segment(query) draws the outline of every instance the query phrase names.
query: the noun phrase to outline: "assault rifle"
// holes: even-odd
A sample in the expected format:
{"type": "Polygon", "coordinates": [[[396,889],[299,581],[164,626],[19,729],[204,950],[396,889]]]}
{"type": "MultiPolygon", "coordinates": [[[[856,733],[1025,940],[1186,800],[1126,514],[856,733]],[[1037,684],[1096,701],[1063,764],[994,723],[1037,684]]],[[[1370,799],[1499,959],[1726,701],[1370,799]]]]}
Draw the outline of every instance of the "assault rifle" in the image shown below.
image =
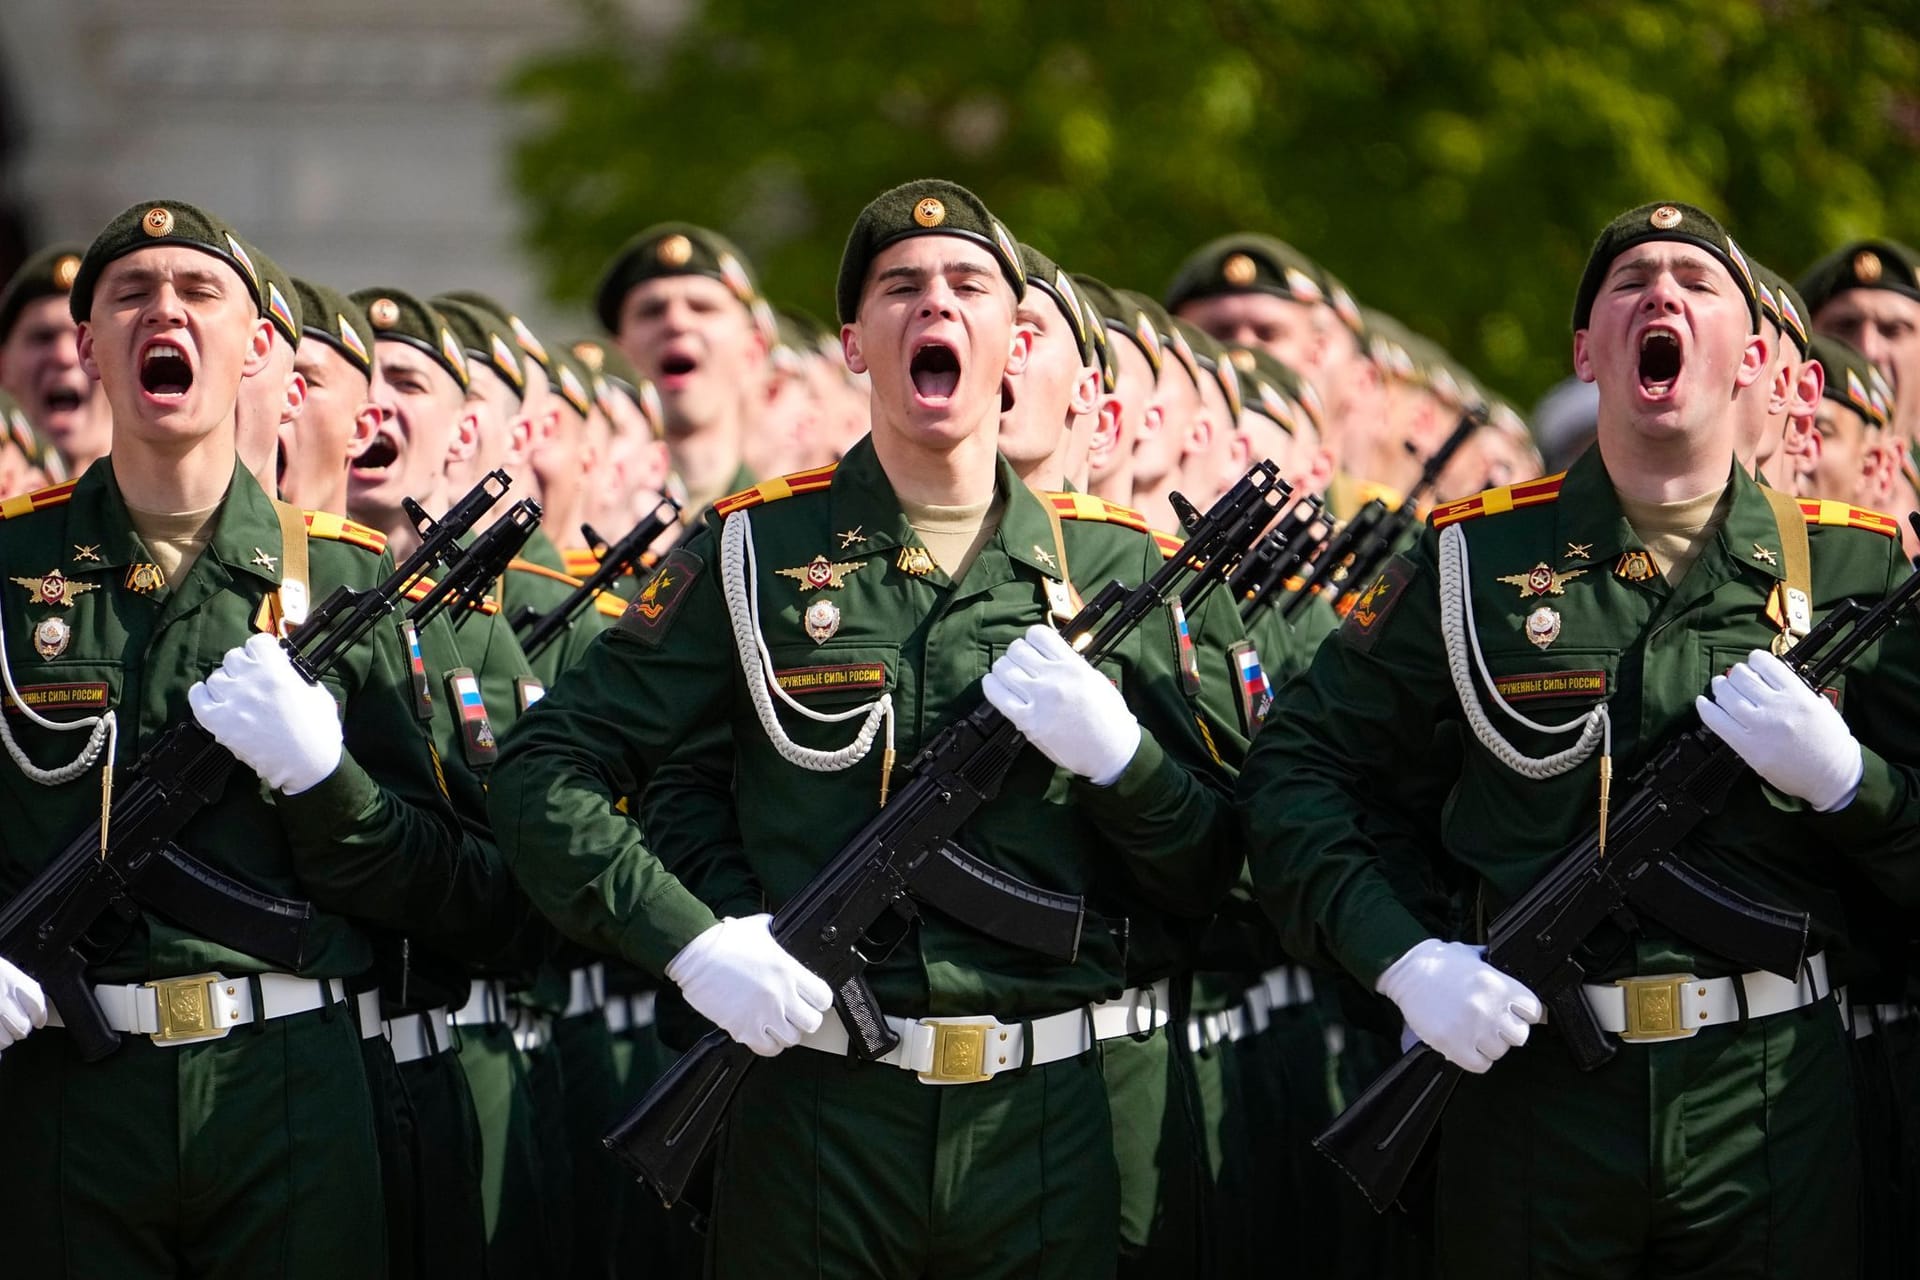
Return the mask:
{"type": "Polygon", "coordinates": [[[1283,616],[1290,621],[1298,617],[1328,584],[1341,580],[1341,571],[1351,564],[1354,551],[1366,542],[1374,530],[1388,515],[1384,502],[1377,497],[1370,500],[1324,544],[1304,571],[1301,584],[1282,607],[1283,616]]]}
{"type": "Polygon", "coordinates": [[[1279,597],[1289,577],[1324,538],[1326,520],[1323,503],[1316,497],[1308,496],[1295,503],[1274,527],[1242,561],[1229,581],[1229,587],[1238,601],[1243,620],[1249,623],[1260,608],[1271,606],[1279,597]],[[1317,534],[1310,532],[1317,525],[1323,530],[1317,534]]]}
{"type": "MultiPolygon", "coordinates": [[[[1068,964],[1076,957],[1085,910],[1082,898],[1030,885],[971,855],[954,840],[955,833],[994,796],[1027,740],[984,699],[977,708],[939,732],[907,767],[910,778],[799,893],[773,914],[772,933],[780,945],[834,988],[834,1010],[846,1028],[853,1056],[872,1061],[898,1044],[865,978],[869,964],[888,955],[924,902],[972,928],[1068,964]],[[891,928],[877,937],[875,927],[890,919],[891,928]]],[[[670,1206],[680,1199],[755,1056],[723,1032],[713,1031],[680,1058],[604,1140],[670,1206]]],[[[1165,605],[1184,576],[1241,554],[1256,525],[1246,517],[1284,488],[1271,462],[1255,466],[1199,522],[1184,546],[1145,583],[1132,590],[1110,581],[1063,630],[1090,662],[1109,654],[1142,620],[1165,605]]]]}
{"type": "Polygon", "coordinates": [[[1375,573],[1420,517],[1420,509],[1431,494],[1443,470],[1466,441],[1485,425],[1484,411],[1477,407],[1464,412],[1452,432],[1425,462],[1418,480],[1398,506],[1372,526],[1353,548],[1351,565],[1343,580],[1336,606],[1346,605],[1367,586],[1375,573]]]}
{"type": "Polygon", "coordinates": [[[615,544],[604,544],[589,526],[581,526],[588,545],[597,548],[600,560],[598,568],[548,613],[540,614],[530,606],[521,607],[510,620],[526,653],[530,658],[545,650],[589,602],[640,561],[643,554],[678,517],[682,506],[672,496],[663,496],[649,514],[615,544]]]}
{"type": "MultiPolygon", "coordinates": [[[[1643,914],[1695,945],[1743,966],[1794,978],[1803,965],[1809,925],[1808,914],[1758,903],[1710,879],[1675,856],[1674,849],[1700,823],[1717,812],[1748,767],[1732,749],[1698,721],[1666,744],[1637,774],[1609,822],[1582,835],[1536,885],[1498,915],[1489,928],[1486,960],[1534,990],[1550,1012],[1552,1024],[1582,1070],[1595,1070],[1617,1052],[1583,999],[1580,949],[1595,929],[1625,909],[1643,914]]],[[[1378,1078],[1314,1142],[1353,1180],[1378,1211],[1394,1203],[1463,1073],[1431,1047],[1419,1043],[1378,1078]]],[[[1823,688],[1893,626],[1920,595],[1920,573],[1871,606],[1844,599],[1789,652],[1788,663],[1814,689],[1823,688]]],[[[1920,533],[1920,513],[1909,517],[1920,533]]]]}
{"type": "MultiPolygon", "coordinates": [[[[82,831],[0,911],[0,953],[40,983],[84,1060],[95,1061],[115,1051],[121,1036],[109,1027],[86,979],[87,965],[117,947],[125,932],[109,927],[109,916],[129,927],[146,908],[221,944],[291,971],[303,965],[312,904],[266,895],[207,866],[175,843],[184,825],[221,795],[236,759],[190,716],[166,728],[131,768],[126,783],[114,791],[107,813],[82,831]]],[[[367,590],[340,586],[283,642],[298,673],[314,684],[389,612],[413,580],[458,549],[457,542],[511,484],[504,471],[490,473],[438,523],[410,503],[408,510],[422,537],[422,546],[379,586],[367,590]]]]}
{"type": "Polygon", "coordinates": [[[454,626],[462,625],[470,614],[481,607],[487,587],[498,579],[538,526],[543,511],[535,499],[521,499],[445,566],[446,570],[409,612],[408,618],[421,630],[450,605],[463,605],[454,626]]]}

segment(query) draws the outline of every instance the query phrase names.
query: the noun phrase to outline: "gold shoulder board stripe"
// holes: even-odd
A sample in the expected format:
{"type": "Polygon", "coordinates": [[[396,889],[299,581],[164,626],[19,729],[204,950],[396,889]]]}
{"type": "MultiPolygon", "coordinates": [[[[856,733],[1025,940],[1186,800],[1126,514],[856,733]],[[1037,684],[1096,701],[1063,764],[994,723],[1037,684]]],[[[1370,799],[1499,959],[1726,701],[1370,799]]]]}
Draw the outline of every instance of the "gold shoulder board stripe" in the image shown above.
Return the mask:
{"type": "Polygon", "coordinates": [[[12,518],[63,504],[69,500],[77,483],[77,479],[11,497],[0,502],[0,520],[12,518]]]}
{"type": "Polygon", "coordinates": [[[1877,511],[1851,505],[1843,501],[1827,499],[1799,499],[1799,505],[1804,518],[1810,524],[1851,527],[1871,531],[1897,540],[1900,536],[1900,525],[1893,517],[1877,511]]]}
{"type": "Polygon", "coordinates": [[[616,619],[623,615],[629,606],[628,601],[611,592],[603,591],[595,594],[594,601],[597,610],[601,615],[616,619]]]}
{"type": "Polygon", "coordinates": [[[310,536],[324,540],[345,542],[377,554],[384,552],[386,545],[385,535],[376,530],[344,518],[334,513],[321,511],[306,511],[305,518],[310,536]]]}
{"type": "MultiPolygon", "coordinates": [[[[406,589],[405,596],[408,601],[416,603],[424,599],[433,588],[435,584],[431,578],[419,577],[406,589]]],[[[479,612],[490,616],[498,613],[500,608],[498,602],[491,597],[483,597],[478,606],[479,612]]]]}
{"type": "Polygon", "coordinates": [[[1173,535],[1156,530],[1148,529],[1149,533],[1157,545],[1163,557],[1169,559],[1184,546],[1184,540],[1173,535]]]}
{"type": "Polygon", "coordinates": [[[1451,524],[1485,515],[1501,514],[1511,510],[1555,501],[1566,475],[1562,473],[1512,486],[1491,489],[1469,497],[1434,507],[1431,517],[1433,528],[1439,529],[1451,524]]]}
{"type": "Polygon", "coordinates": [[[830,487],[838,462],[772,479],[720,499],[714,505],[715,511],[722,516],[796,495],[830,487]]]}
{"type": "Polygon", "coordinates": [[[546,578],[561,582],[571,587],[577,587],[581,584],[579,580],[567,574],[525,559],[515,558],[509,561],[508,569],[546,578]]]}
{"type": "Polygon", "coordinates": [[[567,573],[576,579],[591,575],[599,566],[599,558],[588,548],[568,548],[562,550],[562,557],[567,573]]]}
{"type": "Polygon", "coordinates": [[[1143,532],[1150,532],[1145,516],[1136,510],[1113,503],[1089,494],[1074,492],[1050,492],[1044,495],[1059,518],[1117,524],[1143,532]]]}

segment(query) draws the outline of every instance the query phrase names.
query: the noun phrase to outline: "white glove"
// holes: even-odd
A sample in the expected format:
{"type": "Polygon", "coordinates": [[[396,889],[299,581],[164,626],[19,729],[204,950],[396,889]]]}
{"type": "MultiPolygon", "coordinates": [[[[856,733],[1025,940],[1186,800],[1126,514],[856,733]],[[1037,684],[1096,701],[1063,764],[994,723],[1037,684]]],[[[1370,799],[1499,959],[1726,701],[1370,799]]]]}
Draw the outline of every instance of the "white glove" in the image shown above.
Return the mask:
{"type": "Polygon", "coordinates": [[[41,987],[36,981],[4,958],[0,958],[0,1051],[10,1046],[47,1022],[47,1003],[41,987]]]}
{"type": "Polygon", "coordinates": [[[1695,704],[1703,723],[1775,789],[1808,802],[1818,812],[1831,812],[1852,803],[1864,774],[1862,750],[1834,705],[1811,688],[1772,652],[1756,649],[1741,663],[1711,682],[1712,698],[1698,697],[1695,704]]]}
{"type": "Polygon", "coordinates": [[[688,943],[666,966],[666,976],[677,984],[691,1007],[760,1056],[773,1057],[820,1027],[834,995],[826,983],[785,951],[770,934],[771,916],[765,913],[743,918],[727,917],[688,943]]]}
{"type": "Polygon", "coordinates": [[[1484,948],[1429,938],[1413,946],[1380,976],[1375,990],[1391,999],[1404,1015],[1408,1033],[1441,1053],[1446,1059],[1470,1073],[1483,1073],[1509,1049],[1526,1043],[1530,1025],[1540,1022],[1544,1013],[1540,1001],[1526,986],[1484,961],[1484,948]]]}
{"type": "Polygon", "coordinates": [[[258,633],[226,653],[220,669],[188,690],[189,705],[198,723],[274,789],[293,796],[323,781],[338,767],[342,752],[342,731],[334,700],[327,690],[300,677],[277,638],[258,633]]]}
{"type": "Polygon", "coordinates": [[[983,680],[984,696],[1036,747],[1055,764],[1100,786],[1112,785],[1130,763],[1140,743],[1141,729],[1117,688],[1080,655],[1052,628],[1036,624],[1021,638],[1014,640],[983,680]]]}

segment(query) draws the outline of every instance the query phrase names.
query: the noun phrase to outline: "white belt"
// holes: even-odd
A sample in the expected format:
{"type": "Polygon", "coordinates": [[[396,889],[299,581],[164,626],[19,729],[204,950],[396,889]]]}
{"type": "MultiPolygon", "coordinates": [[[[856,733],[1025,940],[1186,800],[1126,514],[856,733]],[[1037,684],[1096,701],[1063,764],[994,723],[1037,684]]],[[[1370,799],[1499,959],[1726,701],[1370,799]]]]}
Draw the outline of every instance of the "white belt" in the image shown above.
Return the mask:
{"type": "MultiPolygon", "coordinates": [[[[158,1044],[174,1045],[224,1037],[237,1026],[313,1011],[329,1003],[345,1003],[345,985],[340,979],[318,980],[268,972],[251,979],[210,972],[137,984],[93,986],[92,990],[109,1027],[116,1032],[146,1035],[158,1044]],[[256,1009],[252,985],[258,981],[261,1005],[256,1009]]],[[[46,1026],[64,1026],[56,1009],[49,1006],[46,1026]]]]}
{"type": "Polygon", "coordinates": [[[1744,989],[1746,1018],[1766,1017],[1810,1005],[1831,995],[1824,952],[1809,957],[1805,970],[1795,981],[1765,971],[1706,980],[1687,974],[1654,975],[1620,980],[1610,985],[1583,985],[1583,993],[1601,1028],[1629,1042],[1661,1041],[1692,1037],[1700,1028],[1740,1021],[1742,1004],[1735,983],[1744,989]]]}
{"type": "Polygon", "coordinates": [[[516,1048],[524,1054],[543,1050],[553,1042],[553,1020],[551,1015],[522,1008],[518,1013],[520,1020],[511,1032],[516,1048]]]}
{"type": "Polygon", "coordinates": [[[614,1034],[623,1034],[631,1029],[639,1029],[652,1026],[655,1020],[656,992],[649,991],[628,995],[614,995],[609,997],[605,1009],[605,1016],[610,1031],[614,1034]]]}
{"type": "Polygon", "coordinates": [[[379,992],[376,988],[357,993],[354,998],[359,1028],[362,1040],[368,1040],[379,1037],[382,1033],[382,1023],[380,1012],[379,992]]]}
{"type": "Polygon", "coordinates": [[[568,1002],[562,1017],[571,1018],[587,1014],[605,1007],[607,1000],[604,964],[596,963],[589,966],[572,970],[569,975],[570,988],[568,1002]]]}
{"type": "MultiPolygon", "coordinates": [[[[1071,1059],[1091,1051],[1094,1041],[1087,1008],[1078,1008],[1020,1023],[1003,1023],[989,1015],[913,1019],[884,1018],[899,1040],[893,1050],[873,1061],[915,1072],[922,1083],[941,1085],[979,1083],[1004,1072],[1071,1059]],[[1031,1032],[1031,1062],[1029,1064],[1027,1034],[1031,1032]]],[[[824,1019],[818,1031],[798,1041],[802,1047],[842,1056],[849,1055],[849,1038],[837,1013],[824,1019]]]]}
{"type": "Polygon", "coordinates": [[[1881,1004],[1850,1004],[1845,1000],[1843,988],[1841,1003],[1847,1014],[1847,1019],[1853,1038],[1862,1039],[1872,1036],[1880,1026],[1892,1024],[1914,1017],[1916,1013],[1914,1005],[1907,1003],[1881,1004]]]}
{"type": "Polygon", "coordinates": [[[1102,1041],[1128,1036],[1142,1036],[1170,1022],[1170,980],[1162,979],[1146,987],[1129,988],[1111,1001],[1100,1002],[1090,1006],[1095,1040],[1102,1041]]]}
{"type": "Polygon", "coordinates": [[[1277,1010],[1306,1005],[1313,1000],[1312,978],[1306,969],[1296,966],[1281,966],[1264,972],[1259,981],[1247,989],[1244,996],[1248,1034],[1257,1035],[1265,1032],[1271,1023],[1271,1013],[1277,1010]]]}
{"type": "Polygon", "coordinates": [[[1252,1022],[1246,1010],[1237,1006],[1229,1009],[1195,1015],[1188,1020],[1187,1029],[1189,1049],[1195,1053],[1218,1044],[1236,1042],[1253,1033],[1252,1022]]]}
{"type": "Polygon", "coordinates": [[[471,983],[469,996],[465,1003],[453,1011],[452,1020],[455,1025],[468,1026],[482,1026],[505,1025],[509,1019],[506,987],[503,982],[497,980],[475,979],[471,983]]]}
{"type": "Polygon", "coordinates": [[[409,1014],[387,1021],[384,1029],[395,1063],[408,1063],[453,1049],[453,1042],[448,1011],[444,1007],[421,1014],[409,1014]]]}

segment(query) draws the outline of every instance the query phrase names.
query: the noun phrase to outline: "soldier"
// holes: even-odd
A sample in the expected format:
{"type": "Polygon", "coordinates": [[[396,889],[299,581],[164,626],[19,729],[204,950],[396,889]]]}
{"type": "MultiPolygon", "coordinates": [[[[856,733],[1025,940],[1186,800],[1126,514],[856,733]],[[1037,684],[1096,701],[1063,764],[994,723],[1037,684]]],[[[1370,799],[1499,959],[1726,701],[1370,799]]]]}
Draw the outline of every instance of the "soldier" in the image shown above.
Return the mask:
{"type": "Polygon", "coordinates": [[[301,340],[302,324],[299,302],[290,277],[255,245],[241,245],[260,275],[266,314],[272,325],[273,345],[266,368],[244,379],[236,409],[236,446],[240,460],[263,490],[271,494],[279,494],[278,475],[281,464],[280,441],[303,410],[308,387],[296,367],[296,350],[301,340]]]}
{"type": "Polygon", "coordinates": [[[1911,782],[1866,742],[1909,753],[1912,663],[1871,656],[1844,676],[1843,716],[1765,649],[1806,622],[1771,604],[1791,589],[1825,610],[1842,597],[1879,595],[1908,572],[1886,518],[1848,507],[1801,506],[1756,487],[1734,458],[1742,418],[1734,391],[1752,385],[1767,362],[1756,292],[1738,247],[1701,211],[1670,202],[1629,210],[1600,234],[1573,309],[1575,371],[1600,385],[1600,441],[1565,475],[1439,507],[1418,547],[1390,563],[1307,674],[1284,690],[1241,776],[1247,814],[1287,809],[1288,823],[1248,822],[1253,876],[1289,944],[1339,964],[1395,1002],[1412,1033],[1467,1071],[1440,1125],[1436,1219],[1442,1267],[1466,1274],[1848,1274],[1854,1254],[1855,1174],[1847,1061],[1821,950],[1838,937],[1829,865],[1805,850],[1830,849],[1900,901],[1912,902],[1912,858],[1887,838],[1907,822],[1911,782]],[[1476,881],[1473,917],[1485,922],[1530,887],[1596,814],[1598,767],[1628,778],[1663,740],[1694,722],[1695,710],[1755,771],[1682,847],[1692,864],[1762,899],[1813,910],[1815,954],[1799,981],[1747,973],[1644,919],[1632,934],[1609,922],[1587,945],[1585,998],[1604,1028],[1624,1034],[1612,1065],[1584,1074],[1549,1031],[1534,993],[1486,963],[1470,942],[1442,941],[1390,881],[1364,820],[1379,780],[1419,772],[1436,726],[1463,723],[1464,756],[1449,786],[1412,811],[1428,844],[1476,881]],[[1636,998],[1655,981],[1676,981],[1678,1008],[1636,998]]]}
{"type": "Polygon", "coordinates": [[[1147,410],[1142,417],[1131,456],[1131,506],[1143,512],[1151,527],[1171,529],[1179,523],[1168,496],[1183,485],[1181,466],[1194,420],[1202,411],[1201,374],[1185,339],[1176,340],[1173,320],[1156,302],[1129,291],[1121,296],[1151,318],[1164,353],[1147,410]]]}
{"type": "Polygon", "coordinates": [[[14,496],[46,485],[55,480],[64,478],[64,470],[57,455],[42,444],[23,411],[11,395],[0,390],[0,422],[5,424],[0,433],[0,498],[14,496]],[[46,464],[50,461],[56,474],[49,476],[46,464]]]}
{"type": "Polygon", "coordinates": [[[1841,339],[1819,334],[1811,340],[1811,354],[1824,370],[1823,400],[1814,420],[1818,442],[1808,483],[1809,495],[1852,503],[1887,483],[1882,473],[1892,469],[1894,452],[1881,446],[1890,429],[1890,399],[1876,395],[1878,369],[1841,339]]]}
{"type": "Polygon", "coordinates": [[[90,971],[112,1027],[130,1036],[110,1058],[85,1064],[59,1031],[38,1031],[0,1058],[0,1094],[5,1096],[0,1187],[34,1230],[16,1233],[11,1260],[30,1275],[375,1275],[384,1267],[371,1106],[343,981],[368,967],[367,937],[346,920],[435,911],[434,886],[450,878],[459,855],[428,756],[407,726],[405,673],[393,646],[359,645],[316,686],[297,676],[283,649],[264,634],[300,594],[321,600],[337,585],[373,586],[381,564],[378,538],[309,536],[300,512],[273,504],[235,460],[234,406],[242,380],[267,365],[272,340],[259,280],[230,228],[190,205],[139,204],[114,219],[87,250],[72,284],[81,360],[114,409],[114,451],[77,482],[10,503],[0,533],[7,565],[48,565],[38,591],[3,601],[9,692],[24,714],[4,717],[19,767],[0,772],[11,794],[1,873],[9,893],[100,812],[100,791],[44,772],[72,758],[72,738],[32,709],[34,687],[86,691],[50,718],[64,728],[119,716],[117,765],[130,766],[157,730],[190,714],[240,761],[240,771],[185,830],[191,852],[254,889],[319,905],[302,972],[290,975],[148,912],[90,971]]]}
{"type": "Polygon", "coordinates": [[[747,487],[754,478],[743,462],[753,426],[747,412],[761,403],[772,337],[752,270],[736,246],[716,232],[688,224],[668,223],[645,229],[623,246],[604,274],[596,294],[596,315],[622,351],[660,393],[673,469],[688,488],[684,520],[691,525],[714,498],[747,487]]]}
{"type": "Polygon", "coordinates": [[[293,281],[303,325],[295,355],[295,367],[306,388],[298,429],[283,429],[279,443],[279,479],[282,495],[293,505],[345,515],[349,467],[372,438],[380,414],[371,401],[372,331],[363,310],[333,289],[297,279],[293,281]]]}
{"type": "Polygon", "coordinates": [[[1118,669],[1147,727],[1106,678],[1036,623],[1060,583],[1059,543],[1041,506],[997,459],[993,448],[1003,377],[1024,362],[1029,339],[1013,318],[1024,284],[1012,239],[970,192],[927,180],[885,193],[863,212],[850,237],[837,291],[847,363],[874,381],[875,432],[832,473],[792,476],[727,502],[724,520],[669,555],[620,625],[530,714],[495,776],[490,804],[524,882],[572,934],[666,973],[699,1011],[768,1058],[743,1082],[719,1165],[712,1256],[720,1276],[796,1268],[892,1275],[926,1271],[943,1241],[964,1232],[971,1269],[986,1274],[1097,1274],[1113,1266],[1115,1182],[1106,1094],[1092,1058],[1087,1006],[1124,986],[1116,940],[1090,932],[1072,965],[1043,964],[930,912],[870,976],[890,1018],[995,1011],[985,1033],[1008,1051],[982,1060],[988,1078],[959,1089],[928,1089],[941,1070],[925,1061],[845,1062],[844,1029],[825,1019],[831,992],[770,940],[765,914],[722,921],[648,857],[636,834],[610,813],[613,796],[632,794],[695,725],[729,723],[737,756],[737,819],[748,874],[773,904],[793,894],[877,806],[890,756],[870,751],[886,718],[906,759],[932,730],[968,706],[996,648],[989,693],[1043,754],[1023,754],[998,799],[959,833],[971,850],[1050,887],[1072,891],[1101,869],[1123,865],[1172,909],[1209,901],[1234,868],[1212,811],[1218,779],[1177,765],[1158,735],[1190,742],[1197,734],[1182,695],[1137,664],[1169,635],[1137,633],[1118,669]],[[849,692],[875,695],[861,740],[829,762],[808,753],[843,744],[770,700],[789,681],[812,712],[847,708],[849,692]],[[755,601],[771,670],[740,670],[724,595],[755,601]],[[746,550],[768,568],[809,548],[853,557],[796,599],[789,576],[747,568],[746,550]],[[976,511],[977,528],[918,528],[945,508],[976,511]],[[842,678],[825,683],[793,674],[824,665],[842,678]],[[608,897],[576,891],[593,879],[618,888],[608,897]],[[606,744],[595,758],[579,754],[581,740],[606,744]],[[706,571],[716,556],[729,590],[706,571]]]}
{"type": "Polygon", "coordinates": [[[1153,396],[1164,353],[1158,324],[1141,309],[1129,303],[1125,295],[1088,276],[1076,275],[1072,279],[1106,330],[1114,368],[1114,385],[1103,394],[1111,404],[1111,430],[1096,430],[1089,448],[1087,492],[1123,506],[1132,506],[1134,453],[1137,440],[1159,422],[1153,396]],[[1148,423],[1148,414],[1156,414],[1153,423],[1148,423]]]}
{"type": "MultiPolygon", "coordinates": [[[[1747,407],[1748,421],[1737,452],[1758,481],[1769,484],[1765,470],[1785,450],[1787,437],[1796,421],[1810,421],[1822,394],[1820,363],[1809,358],[1810,337],[1804,317],[1804,304],[1793,286],[1762,263],[1749,263],[1753,270],[1765,332],[1774,351],[1769,369],[1750,388],[1742,389],[1741,400],[1747,407]]],[[[1787,483],[1772,486],[1791,493],[1787,483]]]]}
{"type": "MultiPolygon", "coordinates": [[[[1920,385],[1920,252],[1888,239],[1868,239],[1843,246],[1809,267],[1797,284],[1810,312],[1809,326],[1815,333],[1836,337],[1863,353],[1880,371],[1895,393],[1920,385]]],[[[1909,444],[1920,439],[1920,396],[1908,394],[1901,416],[1893,422],[1893,431],[1909,444]]]]}
{"type": "Polygon", "coordinates": [[[75,323],[69,312],[67,299],[80,265],[83,245],[57,244],[36,252],[23,263],[0,293],[0,388],[16,398],[36,432],[56,450],[68,477],[76,477],[111,447],[111,411],[82,367],[77,352],[75,323]]]}

